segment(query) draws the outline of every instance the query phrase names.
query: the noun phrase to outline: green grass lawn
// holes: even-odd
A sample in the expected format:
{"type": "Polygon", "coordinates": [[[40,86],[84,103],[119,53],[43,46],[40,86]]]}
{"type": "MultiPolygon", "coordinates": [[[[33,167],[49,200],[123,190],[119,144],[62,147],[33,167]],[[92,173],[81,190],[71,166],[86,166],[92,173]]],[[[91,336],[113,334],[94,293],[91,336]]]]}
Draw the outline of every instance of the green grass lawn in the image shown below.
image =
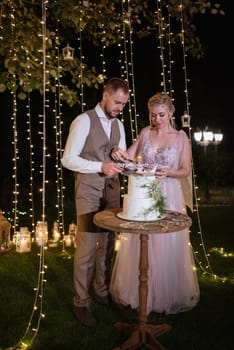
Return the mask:
{"type": "MultiPolygon", "coordinates": [[[[234,344],[234,240],[234,207],[201,207],[199,211],[202,228],[202,236],[212,270],[217,275],[217,279],[203,274],[200,268],[198,270],[201,293],[200,303],[192,310],[181,314],[168,316],[151,313],[148,318],[148,322],[155,323],[169,323],[173,329],[158,338],[165,348],[169,350],[234,350],[234,344]],[[222,255],[219,250],[211,250],[215,248],[223,248],[222,255]],[[226,257],[224,253],[231,253],[226,257]]],[[[31,345],[30,350],[110,350],[122,344],[126,337],[112,325],[116,322],[120,321],[131,323],[138,322],[138,314],[134,311],[119,311],[93,303],[92,308],[99,322],[95,329],[89,329],[79,324],[72,311],[73,283],[72,279],[73,267],[73,247],[66,250],[68,254],[63,254],[62,246],[45,250],[44,261],[46,266],[44,279],[45,279],[43,294],[40,298],[45,316],[41,320],[37,334],[31,345]]],[[[40,258],[39,256],[40,248],[33,244],[31,253],[17,253],[13,246],[9,253],[0,254],[0,349],[11,348],[21,340],[28,326],[34,303],[35,297],[34,289],[37,285],[40,258]]],[[[191,236],[191,240],[195,249],[199,249],[200,236],[197,232],[197,215],[192,215],[193,222],[191,236]]]]}

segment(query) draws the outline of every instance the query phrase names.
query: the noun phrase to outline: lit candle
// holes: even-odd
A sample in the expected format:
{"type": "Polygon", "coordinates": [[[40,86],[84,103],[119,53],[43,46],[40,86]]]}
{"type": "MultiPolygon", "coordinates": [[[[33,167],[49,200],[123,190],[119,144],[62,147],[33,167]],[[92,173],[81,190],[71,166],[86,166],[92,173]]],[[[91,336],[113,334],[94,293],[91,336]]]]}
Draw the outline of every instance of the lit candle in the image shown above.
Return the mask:
{"type": "Polygon", "coordinates": [[[59,241],[60,237],[60,233],[55,231],[53,234],[53,237],[55,242],[59,241]]]}
{"type": "Polygon", "coordinates": [[[19,243],[21,252],[23,252],[27,251],[28,245],[27,241],[24,237],[22,238],[21,238],[19,243]]]}
{"type": "Polygon", "coordinates": [[[57,221],[55,221],[53,225],[53,232],[52,237],[53,235],[53,241],[55,242],[59,241],[60,237],[59,226],[57,221]]]}
{"type": "Polygon", "coordinates": [[[65,235],[64,238],[65,246],[67,247],[71,247],[72,243],[72,237],[69,235],[65,235]]]}
{"type": "Polygon", "coordinates": [[[46,244],[48,239],[48,231],[47,222],[38,221],[36,228],[36,241],[38,245],[46,244]]]}
{"type": "Polygon", "coordinates": [[[16,236],[16,251],[21,253],[26,252],[30,252],[31,250],[31,237],[30,233],[24,233],[26,234],[18,233],[16,236]]]}

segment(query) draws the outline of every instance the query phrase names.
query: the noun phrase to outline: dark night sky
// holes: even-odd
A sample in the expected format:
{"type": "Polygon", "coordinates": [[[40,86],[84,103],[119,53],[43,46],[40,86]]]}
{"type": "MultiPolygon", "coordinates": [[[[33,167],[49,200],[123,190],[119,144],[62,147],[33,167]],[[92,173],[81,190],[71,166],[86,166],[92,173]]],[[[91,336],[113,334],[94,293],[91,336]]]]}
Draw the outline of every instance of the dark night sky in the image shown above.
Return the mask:
{"type": "MultiPolygon", "coordinates": [[[[189,110],[191,117],[192,132],[198,127],[202,129],[206,126],[210,127],[214,131],[221,129],[224,135],[223,145],[232,151],[234,145],[234,139],[233,135],[234,127],[233,101],[234,97],[233,78],[234,78],[233,57],[231,54],[232,34],[232,28],[234,17],[232,1],[226,0],[222,2],[226,15],[222,16],[209,15],[209,16],[200,16],[197,22],[197,27],[199,31],[201,40],[204,46],[205,52],[205,58],[201,60],[193,59],[188,55],[186,59],[187,75],[190,80],[188,87],[188,93],[190,106],[189,110]]],[[[154,76],[154,69],[157,70],[156,65],[156,57],[159,53],[155,50],[150,51],[147,55],[147,60],[144,56],[144,48],[141,48],[141,58],[140,69],[136,71],[137,88],[139,91],[139,98],[136,99],[138,106],[141,110],[142,102],[145,106],[149,97],[158,91],[159,85],[154,76]],[[141,86],[145,86],[146,93],[144,96],[144,90],[141,86]]],[[[176,117],[178,122],[184,110],[184,92],[184,77],[182,72],[174,83],[175,96],[176,117]]]]}
{"type": "Polygon", "coordinates": [[[210,16],[209,21],[201,20],[201,33],[206,50],[206,55],[203,62],[196,62],[191,65],[191,85],[190,96],[192,121],[193,128],[199,126],[204,127],[207,125],[214,129],[221,129],[224,135],[224,143],[233,151],[234,141],[233,135],[234,125],[233,103],[234,93],[233,82],[234,74],[233,57],[230,52],[233,39],[232,30],[233,22],[234,18],[233,5],[232,1],[227,0],[222,2],[226,13],[226,17],[220,17],[210,16]]]}
{"type": "Polygon", "coordinates": [[[234,144],[233,131],[234,127],[233,102],[234,93],[233,82],[234,73],[233,60],[231,53],[232,29],[232,23],[234,18],[233,7],[233,3],[227,0],[222,2],[226,13],[226,16],[217,16],[211,15],[208,20],[202,19],[198,22],[201,32],[201,36],[205,49],[205,59],[200,62],[192,62],[190,68],[190,75],[191,81],[189,94],[191,106],[190,110],[192,118],[191,123],[193,128],[198,126],[203,127],[207,126],[214,130],[221,129],[224,135],[224,143],[230,151],[233,149],[234,144]]]}

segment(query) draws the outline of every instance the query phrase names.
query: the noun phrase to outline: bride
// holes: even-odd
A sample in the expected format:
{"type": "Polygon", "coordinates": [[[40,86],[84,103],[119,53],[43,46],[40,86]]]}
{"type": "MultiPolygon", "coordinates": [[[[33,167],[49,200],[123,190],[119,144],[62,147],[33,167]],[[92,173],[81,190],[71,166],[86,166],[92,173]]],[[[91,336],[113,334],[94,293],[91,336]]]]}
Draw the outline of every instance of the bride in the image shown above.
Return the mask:
{"type": "MultiPolygon", "coordinates": [[[[174,108],[171,98],[167,94],[158,93],[149,99],[148,106],[150,121],[150,125],[142,129],[137,139],[127,151],[117,149],[111,153],[115,160],[121,161],[125,158],[134,160],[139,156],[145,164],[157,164],[156,176],[159,180],[160,188],[165,200],[165,209],[186,213],[186,205],[192,210],[191,154],[191,147],[186,133],[182,130],[178,131],[174,126],[173,120],[174,108]]],[[[182,231],[165,234],[150,234],[148,242],[148,260],[149,264],[148,279],[147,313],[154,311],[158,313],[173,314],[192,309],[199,301],[200,294],[192,247],[190,242],[189,231],[186,229],[182,231]]],[[[140,236],[124,233],[115,259],[110,286],[110,293],[112,298],[117,304],[130,305],[133,309],[138,308],[139,300],[138,292],[139,276],[140,236]]]]}

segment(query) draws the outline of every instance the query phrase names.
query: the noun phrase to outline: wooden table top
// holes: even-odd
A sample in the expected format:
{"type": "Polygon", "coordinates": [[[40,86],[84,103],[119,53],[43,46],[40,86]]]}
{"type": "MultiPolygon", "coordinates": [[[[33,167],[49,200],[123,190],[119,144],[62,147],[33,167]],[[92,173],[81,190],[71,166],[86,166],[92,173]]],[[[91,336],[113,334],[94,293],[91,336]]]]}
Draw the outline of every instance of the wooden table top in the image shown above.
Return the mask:
{"type": "Polygon", "coordinates": [[[128,220],[118,217],[117,215],[122,212],[122,208],[117,208],[113,209],[109,209],[96,213],[94,217],[94,223],[99,227],[113,231],[120,232],[126,232],[139,234],[140,233],[150,234],[161,233],[167,233],[176,231],[180,231],[191,226],[192,222],[191,218],[184,214],[178,212],[166,210],[165,213],[165,217],[162,219],[154,221],[136,221],[128,220]]]}

